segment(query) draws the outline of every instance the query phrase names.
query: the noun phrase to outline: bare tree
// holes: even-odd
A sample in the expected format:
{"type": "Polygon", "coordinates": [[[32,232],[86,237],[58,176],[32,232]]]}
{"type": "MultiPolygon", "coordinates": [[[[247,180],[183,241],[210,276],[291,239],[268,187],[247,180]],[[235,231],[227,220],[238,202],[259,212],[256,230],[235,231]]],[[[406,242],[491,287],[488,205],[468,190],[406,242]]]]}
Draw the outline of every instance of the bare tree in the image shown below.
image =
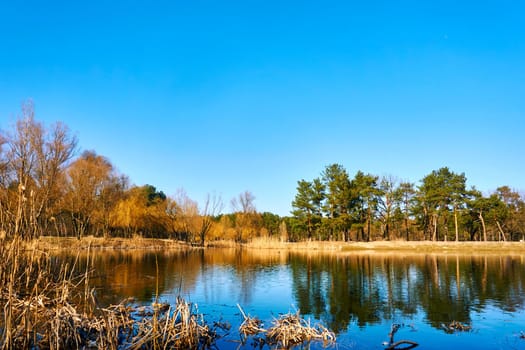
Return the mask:
{"type": "Polygon", "coordinates": [[[194,240],[194,236],[197,229],[197,224],[199,213],[197,202],[191,199],[183,188],[177,190],[177,192],[173,198],[173,202],[168,204],[168,214],[172,220],[175,231],[187,241],[190,242],[194,240]]]}
{"type": "Polygon", "coordinates": [[[200,242],[201,246],[205,246],[205,239],[210,230],[212,226],[214,217],[220,213],[223,209],[223,205],[222,198],[215,193],[211,194],[211,196],[208,192],[203,208],[200,212],[200,217],[201,223],[199,233],[200,242]]]}
{"type": "Polygon", "coordinates": [[[249,191],[245,191],[232,199],[231,202],[232,209],[235,215],[234,227],[236,232],[236,241],[240,242],[251,236],[255,235],[260,219],[260,215],[258,214],[254,203],[256,197],[249,191]]]}
{"type": "Polygon", "coordinates": [[[48,223],[48,219],[54,206],[63,194],[63,189],[57,188],[60,178],[64,173],[65,167],[73,156],[76,150],[77,141],[75,137],[71,136],[67,127],[63,124],[59,122],[52,126],[42,139],[43,143],[38,145],[35,151],[37,152],[37,170],[35,176],[35,181],[37,189],[35,194],[36,200],[36,206],[34,209],[34,222],[40,227],[45,229],[48,223]]]}
{"type": "Polygon", "coordinates": [[[231,206],[234,212],[240,212],[245,214],[248,213],[256,213],[256,208],[254,204],[255,196],[249,191],[245,191],[236,197],[231,200],[231,206]]]}
{"type": "Polygon", "coordinates": [[[185,236],[186,240],[193,243],[197,237],[201,246],[205,245],[206,238],[211,229],[214,222],[214,218],[223,210],[223,203],[221,197],[215,194],[207,194],[204,204],[200,209],[196,201],[192,200],[183,189],[179,189],[174,197],[175,205],[169,210],[170,216],[175,224],[175,231],[182,232],[185,236]]]}
{"type": "Polygon", "coordinates": [[[47,227],[51,209],[61,194],[58,186],[65,167],[76,151],[77,140],[70,133],[67,127],[61,123],[57,123],[48,129],[34,119],[34,107],[32,102],[28,101],[22,105],[22,116],[17,120],[13,133],[7,135],[7,162],[8,166],[7,173],[10,188],[16,191],[15,199],[11,204],[14,225],[13,234],[21,234],[26,238],[36,237],[47,227]]]}

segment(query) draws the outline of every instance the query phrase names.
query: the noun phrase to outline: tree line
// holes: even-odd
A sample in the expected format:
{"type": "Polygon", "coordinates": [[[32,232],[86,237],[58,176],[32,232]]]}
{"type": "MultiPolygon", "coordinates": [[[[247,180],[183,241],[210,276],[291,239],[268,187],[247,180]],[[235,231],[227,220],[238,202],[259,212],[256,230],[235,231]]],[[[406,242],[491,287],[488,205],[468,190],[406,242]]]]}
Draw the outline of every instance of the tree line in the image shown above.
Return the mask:
{"type": "Polygon", "coordinates": [[[270,213],[258,213],[254,204],[255,197],[247,190],[231,200],[232,214],[222,214],[223,202],[220,196],[209,194],[204,202],[199,204],[188,196],[183,189],[168,197],[164,192],[149,184],[139,186],[131,185],[127,176],[119,173],[109,159],[90,150],[79,152],[77,139],[63,123],[58,122],[48,127],[35,119],[33,103],[29,101],[23,104],[21,114],[9,131],[0,131],[0,237],[21,237],[28,240],[44,235],[73,236],[80,238],[87,235],[106,237],[128,237],[139,236],[180,239],[195,244],[204,244],[206,239],[227,239],[242,241],[260,235],[272,235],[279,230],[280,217],[270,213]]]}
{"type": "Polygon", "coordinates": [[[277,239],[284,241],[319,240],[361,241],[402,239],[410,240],[523,240],[525,225],[525,201],[523,195],[503,185],[487,197],[474,188],[467,188],[465,175],[455,173],[445,167],[434,171],[422,179],[418,185],[389,176],[380,177],[358,171],[352,179],[341,164],[328,165],[315,180],[298,180],[292,215],[284,218],[269,212],[259,213],[255,206],[255,196],[249,191],[242,192],[230,201],[231,213],[223,213],[224,203],[220,196],[210,193],[202,203],[192,200],[183,189],[170,196],[152,185],[132,185],[126,175],[119,173],[109,159],[91,150],[79,152],[77,139],[64,124],[60,122],[47,126],[35,119],[33,103],[26,101],[14,125],[7,131],[0,130],[0,237],[21,237],[29,240],[43,235],[72,236],[79,238],[88,235],[104,237],[153,237],[183,240],[190,243],[204,245],[206,241],[221,240],[245,242],[258,237],[277,239]]]}
{"type": "Polygon", "coordinates": [[[445,167],[433,171],[421,179],[418,184],[407,181],[401,181],[394,176],[379,176],[358,171],[352,178],[341,164],[332,164],[325,167],[319,176],[311,181],[299,180],[293,205],[292,233],[302,239],[358,241],[385,240],[417,240],[492,241],[523,240],[525,233],[525,196],[507,186],[498,187],[492,194],[485,195],[474,187],[467,187],[467,179],[464,173],[456,173],[445,167]]]}

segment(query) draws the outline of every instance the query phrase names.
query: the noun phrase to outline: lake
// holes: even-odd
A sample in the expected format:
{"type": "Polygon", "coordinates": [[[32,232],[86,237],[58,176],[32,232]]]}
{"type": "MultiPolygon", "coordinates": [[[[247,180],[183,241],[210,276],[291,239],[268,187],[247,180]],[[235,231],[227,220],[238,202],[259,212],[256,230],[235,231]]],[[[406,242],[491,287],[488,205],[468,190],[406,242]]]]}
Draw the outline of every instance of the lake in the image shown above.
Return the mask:
{"type": "MultiPolygon", "coordinates": [[[[94,272],[90,280],[100,305],[114,304],[132,296],[137,304],[149,305],[157,298],[170,304],[179,295],[196,304],[208,323],[228,321],[233,326],[232,331],[218,342],[219,349],[237,349],[239,337],[235,331],[243,320],[236,303],[240,304],[246,313],[261,318],[268,327],[272,320],[282,314],[299,310],[304,317],[323,324],[337,334],[337,349],[384,349],[392,324],[400,325],[394,340],[406,339],[420,343],[419,349],[469,348],[482,349],[525,349],[525,340],[520,336],[525,330],[525,258],[522,254],[505,256],[417,254],[403,255],[384,253],[351,253],[346,255],[263,250],[222,249],[172,251],[164,253],[100,251],[91,252],[89,256],[94,272]],[[449,326],[453,320],[472,327],[470,331],[452,331],[449,326]]],[[[80,266],[85,266],[87,254],[80,255],[80,266]]],[[[321,349],[323,344],[315,343],[309,348],[321,349]]],[[[61,255],[57,259],[74,259],[70,256],[61,255]]]]}

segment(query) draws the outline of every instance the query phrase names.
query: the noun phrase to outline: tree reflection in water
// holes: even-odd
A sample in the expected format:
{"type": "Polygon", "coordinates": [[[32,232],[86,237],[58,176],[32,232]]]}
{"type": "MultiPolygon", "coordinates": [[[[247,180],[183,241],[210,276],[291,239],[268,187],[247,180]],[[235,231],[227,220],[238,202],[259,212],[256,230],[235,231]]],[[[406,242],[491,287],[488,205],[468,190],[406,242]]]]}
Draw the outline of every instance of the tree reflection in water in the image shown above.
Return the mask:
{"type": "MultiPolygon", "coordinates": [[[[272,313],[286,312],[293,303],[304,314],[320,319],[335,332],[345,332],[352,323],[361,328],[387,322],[391,323],[401,318],[411,318],[418,315],[434,328],[441,329],[442,324],[453,320],[468,324],[472,322],[472,315],[491,307],[509,313],[523,310],[525,294],[525,262],[523,256],[490,256],[436,255],[356,254],[349,255],[294,253],[279,251],[224,249],[198,249],[167,252],[91,252],[89,258],[94,273],[91,282],[96,289],[96,295],[101,306],[116,302],[128,297],[133,297],[140,302],[149,303],[155,295],[158,286],[159,295],[182,295],[196,298],[201,303],[219,303],[234,306],[238,303],[255,307],[274,290],[272,299],[263,306],[273,308],[272,313]]],[[[76,266],[81,271],[86,269],[87,254],[80,254],[76,266]]],[[[54,258],[61,261],[66,260],[72,265],[76,256],[61,255],[54,258]]]]}
{"type": "Polygon", "coordinates": [[[330,321],[330,326],[335,330],[344,330],[352,320],[362,327],[401,316],[409,318],[420,310],[433,327],[439,328],[448,320],[455,320],[464,323],[471,323],[471,312],[482,310],[488,306],[497,306],[503,311],[512,312],[523,308],[525,295],[524,291],[525,271],[523,257],[514,257],[425,255],[405,257],[394,255],[379,256],[375,255],[329,256],[309,256],[291,255],[290,266],[292,272],[294,295],[302,311],[330,321]]]}

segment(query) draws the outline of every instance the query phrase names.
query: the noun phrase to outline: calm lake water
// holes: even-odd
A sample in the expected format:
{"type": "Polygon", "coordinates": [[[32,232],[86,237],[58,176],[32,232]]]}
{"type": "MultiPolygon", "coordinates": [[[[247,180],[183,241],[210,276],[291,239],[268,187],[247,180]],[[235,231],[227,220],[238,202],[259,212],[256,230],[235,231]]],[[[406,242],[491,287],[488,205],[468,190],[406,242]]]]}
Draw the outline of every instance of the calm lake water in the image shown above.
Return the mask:
{"type": "MultiPolygon", "coordinates": [[[[280,313],[295,312],[298,308],[305,318],[320,322],[338,334],[336,349],[384,349],[392,324],[401,324],[394,340],[408,339],[420,343],[419,349],[525,349],[525,339],[520,338],[521,331],[525,333],[525,257],[521,255],[512,256],[396,255],[359,254],[343,256],[258,250],[210,249],[162,253],[126,252],[92,252],[90,256],[95,270],[95,277],[91,279],[99,302],[104,305],[118,302],[127,297],[134,297],[139,304],[150,304],[154,300],[158,284],[159,299],[173,304],[178,294],[197,304],[208,322],[229,320],[234,330],[241,324],[242,318],[236,305],[240,304],[246,312],[263,320],[267,327],[280,313]],[[456,321],[473,326],[470,332],[447,332],[444,326],[456,321]]],[[[219,349],[238,349],[238,333],[234,331],[218,342],[219,349]]],[[[311,344],[310,349],[321,349],[323,344],[311,344]]]]}

